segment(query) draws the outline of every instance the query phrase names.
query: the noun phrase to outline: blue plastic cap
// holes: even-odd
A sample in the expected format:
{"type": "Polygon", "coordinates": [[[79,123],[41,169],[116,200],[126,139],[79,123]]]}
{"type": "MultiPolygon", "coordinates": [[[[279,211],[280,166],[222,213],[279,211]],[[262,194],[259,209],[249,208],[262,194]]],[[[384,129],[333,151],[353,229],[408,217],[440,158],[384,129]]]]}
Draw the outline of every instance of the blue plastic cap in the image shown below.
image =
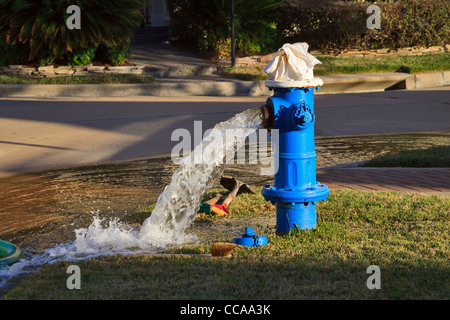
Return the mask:
{"type": "Polygon", "coordinates": [[[265,245],[269,242],[267,242],[267,238],[264,236],[257,236],[253,231],[252,227],[247,227],[246,229],[245,227],[245,232],[242,236],[242,238],[233,238],[233,243],[244,246],[258,246],[265,245]]]}
{"type": "Polygon", "coordinates": [[[246,228],[245,229],[245,234],[242,236],[246,237],[250,237],[255,236],[257,235],[253,232],[253,228],[252,227],[248,227],[246,228]]]}

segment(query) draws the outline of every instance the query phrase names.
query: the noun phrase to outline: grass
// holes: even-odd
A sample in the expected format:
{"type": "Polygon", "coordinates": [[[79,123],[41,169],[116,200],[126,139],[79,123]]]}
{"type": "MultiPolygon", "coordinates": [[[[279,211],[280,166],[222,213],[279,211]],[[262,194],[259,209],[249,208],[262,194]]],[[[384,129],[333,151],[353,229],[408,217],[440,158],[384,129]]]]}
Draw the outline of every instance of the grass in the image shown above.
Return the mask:
{"type": "Polygon", "coordinates": [[[31,78],[0,75],[0,84],[24,84],[28,85],[35,84],[120,84],[143,83],[151,83],[156,82],[154,78],[148,75],[128,74],[91,74],[93,75],[77,76],[65,76],[38,78],[31,78]]]}
{"type": "MultiPolygon", "coordinates": [[[[398,71],[412,73],[428,72],[437,71],[450,70],[450,52],[444,52],[446,53],[430,54],[419,56],[389,57],[369,57],[365,58],[355,57],[317,57],[322,63],[315,66],[314,71],[315,76],[346,74],[369,73],[394,72],[398,71]]],[[[246,67],[225,68],[224,74],[228,76],[237,78],[246,81],[256,81],[267,80],[267,75],[262,71],[267,64],[259,64],[246,67]]]]}
{"type": "Polygon", "coordinates": [[[268,79],[268,77],[263,71],[266,65],[260,64],[251,65],[244,67],[233,67],[225,68],[223,72],[224,75],[238,79],[244,81],[263,81],[268,79]]]}
{"type": "MultiPolygon", "coordinates": [[[[282,235],[276,233],[273,225],[260,226],[257,233],[268,237],[268,245],[260,247],[237,247],[230,258],[174,257],[154,257],[147,255],[105,257],[76,263],[81,268],[81,290],[67,290],[67,266],[74,263],[62,262],[45,266],[25,279],[3,298],[8,299],[156,299],[160,300],[185,299],[280,299],[287,300],[310,299],[448,299],[449,255],[449,217],[450,199],[433,195],[403,194],[392,192],[370,192],[337,190],[331,192],[329,199],[323,203],[318,203],[318,228],[310,231],[295,231],[282,235]],[[366,285],[369,276],[366,272],[369,265],[378,265],[381,270],[381,290],[369,290],[366,285]]],[[[231,217],[217,217],[203,216],[197,223],[210,223],[213,227],[216,223],[263,215],[275,215],[274,207],[264,200],[258,189],[255,195],[239,195],[230,205],[231,217]]],[[[196,253],[210,253],[210,244],[197,244],[171,250],[171,252],[196,253]]]]}
{"type": "Polygon", "coordinates": [[[389,154],[376,157],[360,165],[360,167],[450,167],[450,146],[438,146],[422,150],[404,150],[395,154],[389,154]]]}

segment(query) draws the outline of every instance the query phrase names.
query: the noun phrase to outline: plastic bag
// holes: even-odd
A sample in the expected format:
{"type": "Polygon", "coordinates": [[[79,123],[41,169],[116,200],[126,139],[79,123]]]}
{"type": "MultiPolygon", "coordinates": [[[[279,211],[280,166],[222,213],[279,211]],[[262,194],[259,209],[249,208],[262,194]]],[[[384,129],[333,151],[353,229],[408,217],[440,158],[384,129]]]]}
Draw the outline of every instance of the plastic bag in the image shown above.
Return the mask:
{"type": "Polygon", "coordinates": [[[314,79],[313,71],[314,65],[321,63],[319,60],[307,52],[309,47],[308,43],[302,43],[298,42],[293,44],[286,43],[278,50],[282,50],[286,53],[275,58],[265,67],[264,72],[269,75],[269,80],[284,81],[295,81],[310,80],[314,79]]]}

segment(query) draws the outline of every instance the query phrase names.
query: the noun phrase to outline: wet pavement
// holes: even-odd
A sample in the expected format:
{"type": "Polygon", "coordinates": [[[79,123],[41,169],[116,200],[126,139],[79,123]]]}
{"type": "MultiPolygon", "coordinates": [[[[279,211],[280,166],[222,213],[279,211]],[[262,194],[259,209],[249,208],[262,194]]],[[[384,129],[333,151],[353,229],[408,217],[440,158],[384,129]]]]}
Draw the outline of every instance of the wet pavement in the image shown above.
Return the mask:
{"type": "MultiPolygon", "coordinates": [[[[178,142],[172,140],[173,131],[181,128],[193,133],[194,122],[201,121],[204,131],[244,110],[259,107],[267,98],[260,97],[137,97],[110,98],[100,97],[96,98],[20,99],[0,99],[0,177],[16,174],[119,161],[125,161],[170,153],[178,142]]],[[[316,136],[331,137],[378,134],[433,132],[450,130],[448,101],[450,87],[423,90],[401,90],[372,93],[318,95],[315,99],[315,111],[317,120],[315,126],[316,136]]]]}
{"type": "MultiPolygon", "coordinates": [[[[151,158],[100,165],[75,167],[68,169],[45,171],[40,173],[15,175],[0,179],[0,238],[16,244],[23,250],[25,258],[29,258],[59,244],[71,242],[75,239],[74,230],[89,227],[94,216],[104,218],[108,221],[116,218],[126,220],[127,215],[131,215],[155,203],[166,185],[170,183],[172,174],[178,167],[170,157],[151,157],[151,158]]],[[[320,182],[328,185],[330,189],[352,189],[372,191],[388,191],[436,193],[446,196],[450,196],[450,168],[417,169],[397,168],[387,168],[381,169],[356,167],[361,163],[377,155],[409,149],[423,149],[443,145],[450,145],[450,133],[446,132],[398,134],[331,137],[316,137],[317,169],[317,177],[320,182]]],[[[195,220],[189,231],[197,235],[200,242],[229,241],[234,237],[240,237],[245,227],[252,226],[257,234],[268,234],[274,231],[276,221],[275,212],[263,212],[261,215],[211,221],[195,220]]],[[[261,164],[228,164],[224,173],[256,187],[273,182],[273,176],[261,175],[261,164]]],[[[13,278],[0,288],[0,297],[14,287],[21,278],[13,278]]],[[[222,188],[217,181],[212,188],[222,188]]]]}
{"type": "MultiPolygon", "coordinates": [[[[41,173],[17,175],[0,179],[0,216],[2,223],[0,227],[0,238],[14,243],[23,248],[32,247],[47,248],[62,243],[74,240],[73,229],[89,227],[94,215],[109,219],[116,218],[122,219],[128,214],[134,213],[156,202],[159,195],[170,182],[172,174],[179,167],[168,157],[154,157],[147,159],[101,165],[78,167],[69,169],[46,171],[41,173]]],[[[375,178],[386,184],[387,178],[372,168],[355,168],[358,164],[375,156],[407,149],[423,149],[440,145],[449,145],[450,133],[426,133],[332,137],[316,137],[317,169],[318,180],[332,188],[342,188],[366,190],[377,189],[371,184],[375,178]],[[366,172],[366,178],[362,180],[354,179],[358,172],[366,172]],[[372,171],[372,178],[367,174],[372,171]]],[[[257,164],[229,164],[224,173],[256,187],[273,181],[273,177],[260,174],[261,165],[257,164]]],[[[415,190],[410,186],[398,191],[408,191],[437,192],[450,191],[448,184],[449,169],[441,169],[440,177],[441,189],[415,190]]],[[[396,185],[400,185],[402,180],[416,178],[415,185],[431,179],[426,172],[411,175],[395,174],[391,172],[386,176],[397,179],[396,185]]],[[[216,183],[215,187],[221,186],[216,183]]]]}

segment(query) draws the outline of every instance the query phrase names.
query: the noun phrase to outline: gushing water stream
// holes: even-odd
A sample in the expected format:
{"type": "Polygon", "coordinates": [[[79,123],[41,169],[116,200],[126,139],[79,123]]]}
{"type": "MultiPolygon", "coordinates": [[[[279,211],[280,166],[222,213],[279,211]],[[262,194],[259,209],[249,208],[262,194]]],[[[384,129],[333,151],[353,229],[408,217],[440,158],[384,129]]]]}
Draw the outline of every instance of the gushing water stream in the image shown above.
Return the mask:
{"type": "Polygon", "coordinates": [[[260,109],[252,109],[243,112],[228,120],[217,124],[213,129],[194,150],[191,154],[183,158],[179,169],[173,174],[171,182],[161,195],[151,216],[145,221],[141,230],[141,236],[145,239],[150,239],[155,234],[162,234],[167,239],[171,241],[182,238],[185,230],[195,218],[202,195],[223,173],[227,162],[234,157],[235,152],[243,146],[248,135],[261,127],[263,119],[260,109]]]}
{"type": "Polygon", "coordinates": [[[60,245],[46,250],[43,254],[34,256],[28,260],[24,259],[10,266],[0,266],[0,284],[17,274],[24,273],[28,269],[35,269],[45,263],[51,263],[61,260],[78,261],[102,255],[144,253],[154,253],[178,245],[195,241],[197,237],[186,233],[186,229],[194,220],[202,197],[205,192],[224,172],[227,161],[234,159],[235,152],[245,144],[246,137],[261,127],[263,123],[263,117],[259,108],[247,110],[236,115],[228,120],[217,124],[191,153],[181,159],[180,167],[173,174],[171,183],[167,186],[158,199],[157,203],[150,217],[146,219],[140,229],[120,224],[118,220],[110,220],[105,227],[104,222],[96,216],[88,228],[75,230],[76,239],[72,242],[60,245]]]}

